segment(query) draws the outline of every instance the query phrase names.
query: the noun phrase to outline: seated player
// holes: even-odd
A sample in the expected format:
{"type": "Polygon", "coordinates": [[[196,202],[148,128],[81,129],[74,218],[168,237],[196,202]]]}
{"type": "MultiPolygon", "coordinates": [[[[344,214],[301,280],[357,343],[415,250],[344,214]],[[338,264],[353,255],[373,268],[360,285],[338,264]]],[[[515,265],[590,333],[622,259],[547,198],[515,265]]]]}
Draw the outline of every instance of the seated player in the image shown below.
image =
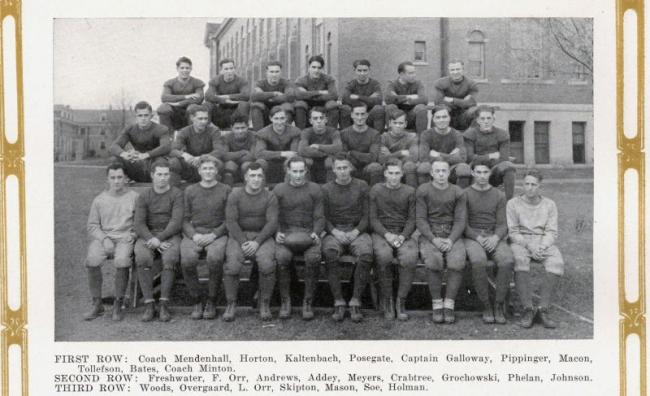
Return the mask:
{"type": "Polygon", "coordinates": [[[416,200],[414,187],[400,183],[403,175],[401,161],[395,158],[389,158],[384,165],[384,174],[385,182],[377,184],[370,189],[370,220],[373,232],[372,239],[375,260],[377,267],[381,293],[383,297],[384,319],[393,320],[395,316],[395,304],[397,308],[397,319],[404,321],[409,319],[405,306],[405,302],[411,287],[418,259],[418,243],[413,237],[415,229],[416,200]],[[393,299],[393,270],[391,266],[396,257],[399,267],[399,283],[396,305],[393,299]]]}
{"type": "Polygon", "coordinates": [[[131,266],[134,240],[135,240],[134,223],[134,216],[135,204],[138,194],[131,190],[125,188],[125,176],[124,167],[118,163],[113,163],[107,167],[107,175],[108,189],[99,194],[92,202],[87,224],[87,230],[90,237],[86,262],[89,289],[92,299],[92,309],[84,315],[84,320],[92,320],[103,314],[104,310],[102,303],[102,275],[101,266],[107,259],[112,257],[115,268],[115,277],[114,281],[115,295],[112,314],[112,320],[117,321],[123,320],[122,305],[128,279],[128,271],[131,266]]]}
{"type": "Polygon", "coordinates": [[[314,316],[312,305],[321,257],[321,245],[320,236],[324,228],[323,206],[320,185],[306,180],[307,169],[305,159],[297,155],[288,160],[286,165],[288,181],[276,185],[273,191],[278,200],[279,214],[279,228],[275,238],[276,244],[276,260],[278,268],[278,285],[281,301],[279,318],[284,319],[289,318],[291,314],[290,285],[290,265],[295,254],[303,254],[304,262],[304,294],[302,310],[302,319],[311,320],[314,316]]]}
{"type": "Polygon", "coordinates": [[[351,113],[354,106],[361,102],[366,104],[369,111],[368,124],[381,133],[384,131],[385,121],[385,113],[382,105],[383,97],[380,83],[376,80],[369,77],[370,67],[370,62],[365,59],[353,61],[353,67],[356,75],[355,79],[348,82],[345,87],[342,94],[342,101],[343,105],[340,108],[340,128],[344,129],[352,125],[351,113]]]}
{"type": "Polygon", "coordinates": [[[270,111],[272,124],[263,128],[255,133],[256,140],[255,147],[254,156],[262,165],[265,170],[267,183],[277,183],[284,180],[285,167],[284,162],[297,154],[301,131],[296,127],[287,124],[286,112],[280,107],[275,107],[270,111]]]}
{"type": "Polygon", "coordinates": [[[343,149],[339,131],[332,127],[326,125],[327,120],[325,109],[321,107],[313,107],[309,113],[311,126],[302,131],[298,147],[298,154],[307,160],[310,171],[311,180],[320,184],[332,179],[331,175],[332,169],[332,157],[343,149]]]}
{"type": "Polygon", "coordinates": [[[363,316],[360,310],[362,294],[367,286],[372,262],[372,242],[370,236],[367,232],[368,224],[368,185],[365,181],[351,177],[352,166],[346,155],[339,152],[335,157],[333,164],[335,180],[329,182],[322,187],[323,203],[327,235],[323,237],[322,250],[328,273],[328,280],[334,300],[335,313],[331,316],[336,322],[344,319],[346,303],[342,293],[340,276],[339,257],[347,251],[355,257],[354,281],[352,298],[349,303],[351,318],[354,322],[360,322],[363,316]]]}
{"type": "Polygon", "coordinates": [[[387,116],[393,111],[399,109],[404,111],[407,115],[407,128],[414,129],[419,134],[427,128],[428,121],[427,106],[428,101],[422,82],[416,79],[416,69],[412,62],[403,62],[398,65],[398,78],[394,81],[389,81],[386,92],[385,99],[386,103],[385,112],[387,116]]]}
{"type": "MultiPolygon", "coordinates": [[[[244,174],[245,182],[244,187],[238,187],[233,190],[228,199],[226,213],[226,223],[229,234],[229,239],[226,251],[226,264],[224,270],[224,278],[232,278],[233,286],[236,285],[244,260],[249,259],[255,260],[258,266],[260,276],[259,280],[260,318],[264,321],[272,319],[270,308],[270,303],[276,279],[275,245],[274,234],[277,230],[278,220],[278,202],[274,194],[264,187],[264,171],[260,163],[254,162],[247,167],[244,174]]],[[[227,289],[228,306],[236,304],[237,288],[227,289]]]]}
{"type": "Polygon", "coordinates": [[[178,130],[188,125],[188,116],[186,112],[189,105],[194,104],[201,104],[204,98],[203,88],[206,84],[202,81],[190,76],[192,68],[192,63],[190,59],[186,57],[180,57],[176,63],[178,73],[177,77],[169,80],[164,83],[161,98],[161,104],[157,110],[159,117],[160,123],[168,128],[170,132],[178,130]]]}
{"type": "MultiPolygon", "coordinates": [[[[179,131],[172,145],[170,164],[173,173],[180,176],[184,180],[195,183],[201,180],[198,170],[200,156],[204,154],[209,154],[218,159],[223,157],[225,150],[223,141],[220,130],[209,122],[209,112],[206,106],[202,105],[192,105],[188,110],[192,124],[179,131]]],[[[174,185],[179,184],[174,181],[174,185]]]]}
{"type": "Polygon", "coordinates": [[[254,159],[254,152],[256,140],[254,132],[249,130],[248,125],[248,117],[241,114],[234,114],[231,118],[232,124],[231,129],[231,133],[224,135],[223,140],[224,147],[223,160],[225,161],[222,181],[232,187],[235,181],[243,177],[246,168],[254,159]]]}
{"type": "Polygon", "coordinates": [[[381,181],[383,168],[377,161],[379,149],[380,133],[367,125],[366,121],[368,117],[367,106],[364,102],[355,106],[352,110],[353,125],[341,131],[342,151],[347,154],[352,164],[355,168],[352,176],[365,180],[371,186],[381,181]]]}
{"type": "Polygon", "coordinates": [[[467,211],[467,223],[464,234],[464,242],[468,257],[472,268],[473,286],[484,308],[482,319],[484,323],[495,323],[506,324],[505,307],[505,301],[511,279],[514,260],[512,252],[506,241],[507,233],[506,216],[505,212],[506,204],[505,194],[489,184],[490,170],[489,166],[476,161],[472,166],[472,175],[475,182],[465,192],[467,211]],[[495,262],[497,267],[495,299],[494,306],[490,300],[488,277],[486,269],[489,257],[495,262]]]}
{"type": "Polygon", "coordinates": [[[266,78],[258,81],[251,96],[251,105],[250,116],[252,120],[253,130],[257,131],[265,126],[270,124],[269,111],[276,106],[280,106],[284,110],[287,117],[287,123],[292,124],[294,109],[293,103],[295,99],[294,89],[291,82],[281,77],[282,65],[279,61],[270,61],[266,66],[266,78]]]}
{"type": "Polygon", "coordinates": [[[461,236],[465,227],[466,217],[466,208],[465,197],[462,189],[455,185],[448,183],[449,171],[449,164],[443,160],[433,161],[431,173],[432,182],[421,185],[416,192],[416,225],[421,234],[419,241],[420,254],[428,273],[429,288],[432,299],[432,319],[434,323],[446,323],[450,324],[455,322],[455,299],[462,281],[462,272],[465,266],[466,251],[461,236]],[[442,297],[442,273],[446,264],[447,270],[447,279],[444,301],[442,297]]]}
{"type": "Polygon", "coordinates": [[[399,109],[391,112],[389,116],[389,130],[380,136],[380,144],[378,158],[380,164],[385,165],[388,159],[395,158],[401,160],[402,164],[402,170],[404,174],[406,184],[416,189],[418,185],[416,172],[418,156],[418,139],[417,134],[405,131],[406,125],[406,113],[399,109]]]}
{"type": "Polygon", "coordinates": [[[469,127],[473,120],[477,104],[476,99],[478,92],[478,84],[464,75],[464,65],[462,61],[456,59],[448,62],[448,76],[440,78],[434,83],[435,93],[434,101],[436,105],[445,104],[451,108],[451,127],[460,131],[464,131],[469,127]]]}
{"type": "Polygon", "coordinates": [[[504,130],[493,126],[495,120],[494,115],[494,109],[488,106],[479,106],[476,111],[478,127],[470,127],[463,133],[467,154],[467,160],[471,163],[474,161],[487,161],[491,169],[490,184],[497,187],[503,183],[507,201],[514,195],[515,173],[516,171],[513,163],[509,161],[510,149],[510,137],[508,132],[504,130]]]}
{"type": "Polygon", "coordinates": [[[219,61],[220,74],[209,81],[209,86],[205,94],[205,104],[210,111],[212,123],[222,129],[226,129],[232,123],[230,119],[235,112],[243,115],[248,116],[250,107],[249,102],[250,89],[247,81],[236,74],[234,60],[226,58],[219,61]]]}
{"type": "Polygon", "coordinates": [[[318,55],[308,58],[308,74],[297,79],[295,83],[295,95],[297,100],[294,104],[295,112],[295,125],[300,129],[305,129],[307,126],[307,116],[310,109],[315,106],[324,107],[327,113],[327,125],[336,128],[338,127],[339,117],[339,106],[337,102],[338,96],[336,88],[336,82],[334,78],[322,72],[325,62],[322,56],[318,55]]]}
{"type": "Polygon", "coordinates": [[[436,105],[432,111],[434,127],[423,132],[420,136],[419,155],[420,153],[420,163],[418,167],[418,179],[419,185],[430,181],[431,162],[438,160],[442,160],[450,163],[450,181],[462,188],[469,186],[471,182],[471,170],[469,165],[465,163],[466,159],[466,151],[462,133],[454,129],[449,126],[450,118],[450,111],[448,107],[444,105],[436,105]]]}
{"type": "Polygon", "coordinates": [[[139,283],[141,288],[145,305],[142,321],[151,321],[155,315],[155,302],[153,294],[153,278],[152,267],[155,257],[160,256],[162,264],[160,287],[160,296],[159,317],[160,321],[166,322],[171,319],[168,303],[172,290],[175,277],[175,267],[179,260],[181,237],[180,233],[183,219],[183,192],[170,184],[170,170],[169,163],[163,159],[158,159],[152,165],[152,186],[140,194],[136,202],[135,215],[135,230],[138,237],[135,244],[134,251],[139,283]]]}
{"type": "Polygon", "coordinates": [[[550,317],[549,312],[552,296],[560,278],[564,273],[564,261],[560,252],[555,244],[558,234],[558,213],[554,201],[541,195],[540,190],[542,175],[536,170],[528,170],[524,176],[524,194],[516,197],[508,202],[506,211],[510,242],[515,261],[515,284],[523,306],[524,311],[519,325],[525,328],[531,327],[537,314],[543,326],[547,328],[555,328],[558,324],[550,317]],[[545,271],[541,289],[541,297],[537,313],[533,308],[530,269],[531,260],[544,265],[545,271]]]}
{"type": "MultiPolygon", "coordinates": [[[[219,285],[223,279],[224,286],[227,295],[232,286],[230,280],[223,276],[223,268],[226,246],[228,240],[225,219],[225,210],[227,198],[231,190],[230,186],[217,182],[218,170],[222,167],[219,160],[207,153],[198,158],[198,171],[201,181],[186,188],[184,192],[184,220],[182,225],[183,235],[180,247],[181,267],[185,283],[194,305],[190,317],[195,320],[202,319],[213,319],[217,316],[216,305],[219,285]],[[199,255],[205,251],[205,259],[208,270],[208,297],[205,306],[201,291],[197,270],[199,255]]],[[[234,319],[234,309],[229,303],[223,316],[225,321],[234,319]]]]}
{"type": "Polygon", "coordinates": [[[171,151],[171,139],[167,128],[152,121],[152,107],[148,102],[142,101],[136,104],[134,108],[136,124],[127,126],[109,148],[109,152],[121,163],[128,177],[132,180],[138,182],[150,182],[150,170],[151,162],[157,158],[166,156],[171,151]],[[133,148],[128,151],[124,149],[129,142],[133,148]]]}

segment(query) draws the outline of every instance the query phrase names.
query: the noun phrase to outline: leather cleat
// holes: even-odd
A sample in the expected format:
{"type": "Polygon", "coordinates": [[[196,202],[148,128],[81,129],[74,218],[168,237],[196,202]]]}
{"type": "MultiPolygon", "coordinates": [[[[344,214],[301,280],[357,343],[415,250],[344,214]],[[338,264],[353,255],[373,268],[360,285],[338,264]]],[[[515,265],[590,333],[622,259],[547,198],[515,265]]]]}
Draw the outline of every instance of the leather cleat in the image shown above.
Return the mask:
{"type": "Polygon", "coordinates": [[[302,319],[305,320],[310,320],[314,318],[314,313],[312,307],[312,303],[311,299],[305,299],[303,300],[302,313],[302,319]]]}
{"type": "Polygon", "coordinates": [[[391,298],[386,298],[384,301],[384,305],[383,309],[384,313],[384,319],[388,320],[392,320],[395,319],[395,306],[394,301],[391,296],[391,298]]]}
{"type": "Polygon", "coordinates": [[[483,310],[482,315],[482,321],[486,324],[491,324],[495,323],[495,318],[493,310],[491,306],[489,306],[483,310]]]}
{"type": "Polygon", "coordinates": [[[339,305],[334,307],[334,312],[332,315],[332,319],[335,321],[339,322],[344,320],[346,308],[344,305],[339,305]]]}
{"type": "Polygon", "coordinates": [[[538,317],[542,325],[546,328],[553,329],[557,327],[557,323],[553,320],[551,319],[547,308],[540,308],[538,311],[538,317]]]}
{"type": "Polygon", "coordinates": [[[216,308],[214,303],[212,300],[208,300],[203,310],[202,314],[202,318],[207,320],[211,320],[216,318],[217,314],[216,308]]]}
{"type": "Polygon", "coordinates": [[[270,303],[268,299],[263,299],[261,300],[260,301],[259,307],[260,319],[263,321],[268,321],[272,319],[272,314],[270,308],[270,303]]]}
{"type": "Polygon", "coordinates": [[[286,319],[290,318],[291,314],[291,302],[289,298],[287,298],[281,300],[281,304],[279,314],[279,318],[282,319],[286,319]]]}
{"type": "Polygon", "coordinates": [[[456,322],[455,314],[454,310],[449,308],[444,308],[443,311],[444,319],[444,323],[448,324],[452,324],[456,322]]]}
{"type": "Polygon", "coordinates": [[[198,303],[194,304],[193,309],[189,317],[193,320],[198,320],[202,318],[203,314],[203,304],[200,302],[196,302],[198,303]]]}
{"type": "Polygon", "coordinates": [[[536,315],[535,311],[531,308],[526,308],[523,313],[519,321],[518,320],[518,325],[523,328],[531,328],[533,324],[536,315]]]}
{"type": "Polygon", "coordinates": [[[432,314],[432,321],[437,324],[440,324],[444,322],[444,318],[443,309],[433,309],[432,314]]]}
{"type": "Polygon", "coordinates": [[[397,314],[396,316],[398,320],[403,321],[407,321],[409,318],[405,308],[405,299],[398,297],[397,297],[395,306],[396,305],[397,314]]]}
{"type": "Polygon", "coordinates": [[[494,314],[495,322],[498,324],[506,324],[507,322],[505,314],[505,303],[496,303],[494,310],[494,314]]]}
{"type": "Polygon", "coordinates": [[[350,308],[351,320],[356,323],[357,323],[361,322],[363,318],[363,314],[362,314],[359,306],[350,306],[350,308]]]}
{"type": "Polygon", "coordinates": [[[222,319],[227,322],[235,321],[233,320],[235,319],[236,303],[233,301],[229,302],[228,302],[225,310],[223,316],[222,314],[222,319]]]}
{"type": "Polygon", "coordinates": [[[112,315],[112,320],[115,321],[122,321],[124,317],[122,305],[123,304],[122,299],[117,299],[116,298],[113,304],[112,315]]]}
{"type": "Polygon", "coordinates": [[[144,322],[148,322],[152,321],[155,315],[155,307],[154,302],[148,302],[147,304],[146,302],[145,310],[140,320],[144,322]]]}
{"type": "Polygon", "coordinates": [[[168,308],[167,301],[160,301],[159,314],[159,320],[162,322],[169,322],[171,319],[171,313],[168,308]]]}
{"type": "Polygon", "coordinates": [[[104,313],[104,309],[101,298],[93,298],[92,301],[92,305],[91,310],[84,314],[84,320],[89,321],[94,319],[100,316],[104,313]]]}

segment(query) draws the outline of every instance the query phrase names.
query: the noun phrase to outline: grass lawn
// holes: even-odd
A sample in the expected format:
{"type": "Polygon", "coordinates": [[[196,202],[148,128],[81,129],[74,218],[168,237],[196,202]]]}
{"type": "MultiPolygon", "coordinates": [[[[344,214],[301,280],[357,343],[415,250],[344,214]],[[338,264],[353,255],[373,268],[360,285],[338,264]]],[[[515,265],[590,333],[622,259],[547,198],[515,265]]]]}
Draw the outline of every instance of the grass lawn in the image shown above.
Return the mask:
{"type": "MultiPolygon", "coordinates": [[[[55,337],[57,341],[230,340],[401,339],[519,339],[592,338],[594,326],[589,322],[593,317],[593,186],[591,182],[562,184],[548,183],[544,188],[544,194],[555,200],[558,206],[560,236],[558,243],[567,264],[566,271],[555,297],[557,304],[571,313],[555,308],[552,315],[561,323],[557,330],[549,330],[536,326],[529,330],[523,330],[514,325],[515,317],[505,326],[487,326],[481,323],[479,311],[461,311],[457,313],[457,322],[454,326],[433,325],[427,311],[414,311],[409,322],[384,321],[380,313],[365,309],[366,319],[360,324],[352,323],[349,319],[339,325],[330,320],[331,308],[317,309],[315,319],[309,323],[301,321],[296,310],[293,318],[287,321],[274,320],[267,323],[260,322],[251,308],[239,308],[236,322],[228,323],[219,320],[193,322],[187,316],[191,308],[183,306],[173,307],[174,319],[166,325],[158,322],[150,324],[140,322],[141,307],[128,311],[124,322],[112,323],[109,314],[90,322],[83,321],[82,316],[89,306],[89,296],[84,265],[86,242],[85,224],[92,199],[104,188],[104,170],[99,168],[55,167],[55,283],[56,318],[55,337]]],[[[104,266],[104,296],[112,296],[112,272],[110,266],[104,266]]],[[[540,267],[535,267],[534,274],[540,274],[540,267]]],[[[277,316],[277,307],[272,308],[277,316]]]]}

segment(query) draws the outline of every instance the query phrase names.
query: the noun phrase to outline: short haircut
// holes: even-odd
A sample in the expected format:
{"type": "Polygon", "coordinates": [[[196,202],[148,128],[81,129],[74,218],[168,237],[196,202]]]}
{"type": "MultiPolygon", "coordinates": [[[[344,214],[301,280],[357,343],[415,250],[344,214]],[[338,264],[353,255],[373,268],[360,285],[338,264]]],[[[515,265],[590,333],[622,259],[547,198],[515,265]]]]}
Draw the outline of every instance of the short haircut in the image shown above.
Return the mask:
{"type": "Polygon", "coordinates": [[[148,102],[144,101],[138,101],[134,107],[134,112],[137,112],[137,110],[147,109],[151,114],[153,111],[152,107],[148,102]]]}
{"type": "Polygon", "coordinates": [[[309,111],[309,116],[310,118],[313,112],[318,112],[324,115],[325,116],[327,115],[326,112],[325,108],[321,106],[313,106],[309,111]]]}
{"type": "Polygon", "coordinates": [[[464,62],[460,59],[456,58],[453,58],[447,62],[447,66],[458,63],[464,66],[464,62]]]}
{"type": "Polygon", "coordinates": [[[269,112],[269,118],[273,117],[276,113],[281,112],[283,112],[286,116],[286,111],[280,106],[274,106],[269,112]]]}
{"type": "Polygon", "coordinates": [[[347,161],[351,163],[349,154],[345,152],[339,152],[335,154],[333,158],[333,162],[336,161],[347,161]]]}
{"type": "Polygon", "coordinates": [[[246,173],[251,170],[253,171],[261,169],[263,170],[263,167],[259,162],[255,161],[253,162],[251,162],[246,168],[245,174],[246,173]]]}
{"type": "Polygon", "coordinates": [[[396,158],[388,158],[385,163],[384,166],[384,170],[386,170],[391,166],[396,166],[402,169],[403,165],[402,161],[400,159],[396,158]]]}
{"type": "Polygon", "coordinates": [[[476,109],[474,113],[477,117],[481,112],[488,112],[492,114],[496,113],[494,107],[486,105],[479,105],[476,109]]]}
{"type": "Polygon", "coordinates": [[[432,115],[434,115],[439,111],[441,111],[446,110],[449,115],[451,115],[451,111],[450,107],[445,104],[437,104],[439,105],[435,105],[432,110],[432,115]]]}
{"type": "Polygon", "coordinates": [[[351,106],[354,111],[354,108],[363,107],[368,111],[368,105],[364,102],[358,101],[351,106]]]}
{"type": "Polygon", "coordinates": [[[179,67],[181,63],[186,63],[192,66],[192,61],[187,57],[183,56],[179,58],[178,59],[176,62],[176,66],[179,67]]]}
{"type": "Polygon", "coordinates": [[[156,168],[162,167],[160,168],[170,168],[170,164],[169,163],[165,158],[160,158],[159,156],[151,165],[151,170],[149,171],[153,174],[154,172],[155,174],[156,168]]]}
{"type": "Polygon", "coordinates": [[[306,64],[310,65],[310,64],[315,61],[320,63],[321,67],[323,67],[325,66],[325,62],[322,56],[318,55],[313,55],[315,56],[311,56],[308,60],[308,63],[306,64]]]}
{"type": "Polygon", "coordinates": [[[113,162],[109,164],[106,169],[106,174],[108,174],[110,170],[116,170],[121,169],[124,174],[126,175],[126,171],[124,165],[120,162],[113,162]]]}
{"type": "Polygon", "coordinates": [[[542,182],[543,178],[543,174],[538,169],[534,168],[530,168],[525,171],[523,177],[530,176],[534,177],[539,181],[537,182],[542,182]]]}
{"type": "Polygon", "coordinates": [[[414,66],[414,64],[410,61],[404,61],[398,65],[398,74],[401,73],[405,72],[406,65],[407,66],[414,66]]]}
{"type": "Polygon", "coordinates": [[[271,60],[273,61],[269,61],[266,65],[266,67],[267,71],[269,67],[272,66],[277,66],[281,68],[283,68],[283,66],[281,62],[276,60],[271,60]]]}
{"type": "Polygon", "coordinates": [[[397,109],[390,112],[389,113],[389,121],[391,120],[395,120],[400,117],[405,116],[406,116],[406,114],[403,110],[399,109],[397,109]]]}
{"type": "Polygon", "coordinates": [[[217,158],[210,154],[204,154],[199,157],[198,163],[199,161],[199,169],[203,163],[213,163],[219,172],[222,169],[223,163],[217,158]]]}
{"type": "Polygon", "coordinates": [[[488,159],[482,159],[480,160],[475,160],[472,162],[470,166],[471,170],[473,170],[478,166],[484,166],[491,170],[491,167],[488,159]]]}
{"type": "Polygon", "coordinates": [[[202,104],[201,105],[195,104],[189,105],[187,111],[191,117],[195,116],[197,112],[205,112],[209,113],[209,110],[207,106],[202,104]]]}
{"type": "Polygon", "coordinates": [[[225,58],[219,61],[219,68],[220,68],[225,64],[229,63],[233,63],[234,66],[235,64],[235,63],[234,59],[230,58],[225,58]]]}
{"type": "Polygon", "coordinates": [[[360,65],[364,65],[370,68],[371,66],[370,62],[366,59],[358,59],[360,60],[355,60],[353,63],[353,68],[355,69],[360,65]]]}
{"type": "Polygon", "coordinates": [[[432,161],[431,165],[433,169],[433,165],[436,163],[444,163],[448,165],[449,168],[450,166],[450,165],[448,161],[443,159],[437,159],[433,161],[432,161]]]}
{"type": "Polygon", "coordinates": [[[235,125],[233,124],[240,123],[245,123],[248,127],[249,121],[249,117],[245,114],[237,112],[235,112],[231,117],[231,127],[235,125]]]}
{"type": "Polygon", "coordinates": [[[285,163],[285,167],[287,170],[290,169],[292,163],[302,163],[305,165],[305,169],[307,167],[307,163],[305,159],[302,157],[297,155],[288,159],[285,163]]]}

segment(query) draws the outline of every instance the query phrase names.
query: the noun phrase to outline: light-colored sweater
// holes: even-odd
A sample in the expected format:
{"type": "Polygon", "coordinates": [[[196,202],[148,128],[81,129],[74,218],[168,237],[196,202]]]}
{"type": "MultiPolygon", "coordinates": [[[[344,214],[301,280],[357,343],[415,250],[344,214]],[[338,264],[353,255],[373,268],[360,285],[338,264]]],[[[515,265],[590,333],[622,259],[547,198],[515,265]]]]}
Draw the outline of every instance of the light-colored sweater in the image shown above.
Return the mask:
{"type": "Polygon", "coordinates": [[[105,191],[99,194],[92,202],[87,225],[87,231],[91,238],[96,239],[100,241],[107,237],[114,239],[119,239],[134,233],[134,219],[135,205],[138,194],[132,190],[128,190],[119,196],[114,196],[105,191]]]}
{"type": "Polygon", "coordinates": [[[506,213],[509,237],[512,243],[526,245],[525,235],[532,235],[541,236],[541,244],[548,247],[554,244],[558,234],[558,213],[554,201],[543,196],[537,206],[526,202],[522,196],[518,196],[508,201],[506,208],[506,213]]]}

